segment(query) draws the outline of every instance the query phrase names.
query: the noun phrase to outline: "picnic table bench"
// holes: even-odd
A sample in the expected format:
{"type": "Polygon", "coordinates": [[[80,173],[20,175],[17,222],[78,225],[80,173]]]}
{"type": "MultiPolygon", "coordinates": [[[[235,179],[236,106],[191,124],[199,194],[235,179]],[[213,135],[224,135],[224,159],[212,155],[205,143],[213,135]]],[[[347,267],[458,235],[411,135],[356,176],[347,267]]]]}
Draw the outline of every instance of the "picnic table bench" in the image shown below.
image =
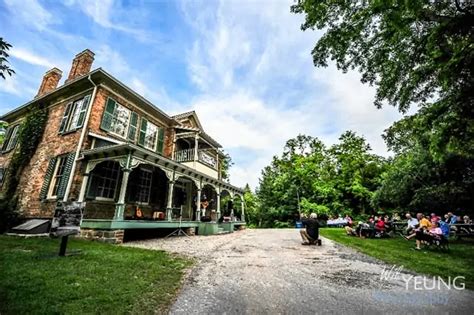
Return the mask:
{"type": "Polygon", "coordinates": [[[474,224],[458,223],[454,224],[450,224],[450,236],[452,236],[458,238],[458,239],[462,237],[473,237],[474,235],[474,224]]]}

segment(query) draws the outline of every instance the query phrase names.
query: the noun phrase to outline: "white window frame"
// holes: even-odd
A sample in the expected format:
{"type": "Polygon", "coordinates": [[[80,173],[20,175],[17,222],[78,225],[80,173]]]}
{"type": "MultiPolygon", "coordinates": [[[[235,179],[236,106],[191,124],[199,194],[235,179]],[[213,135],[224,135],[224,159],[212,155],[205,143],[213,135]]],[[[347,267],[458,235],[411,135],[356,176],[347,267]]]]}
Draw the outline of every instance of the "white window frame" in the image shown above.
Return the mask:
{"type": "MultiPolygon", "coordinates": [[[[158,138],[159,127],[149,121],[147,121],[147,128],[145,132],[145,137],[143,145],[144,149],[145,148],[152,151],[156,151],[157,142],[158,138]],[[151,147],[147,146],[147,137],[149,137],[149,135],[148,135],[151,128],[154,128],[154,135],[153,139],[155,139],[152,141],[153,147],[151,147]]],[[[150,137],[152,134],[153,133],[150,133],[150,137]]]]}
{"type": "MultiPolygon", "coordinates": [[[[58,179],[57,174],[58,171],[61,164],[62,163],[66,164],[67,160],[67,156],[61,156],[57,158],[54,168],[54,170],[50,183],[50,185],[48,190],[47,199],[56,199],[57,197],[57,192],[53,196],[53,192],[56,185],[58,179]]],[[[63,172],[59,180],[61,180],[64,175],[64,171],[65,165],[63,165],[63,172]]]]}
{"type": "Polygon", "coordinates": [[[82,98],[73,102],[73,108],[72,108],[65,132],[69,132],[77,129],[77,123],[79,119],[85,97],[82,98]]]}
{"type": "MultiPolygon", "coordinates": [[[[117,194],[118,186],[119,186],[120,170],[120,166],[117,172],[117,176],[115,180],[114,194],[112,198],[108,197],[99,196],[95,196],[95,200],[102,201],[114,201],[117,194]]],[[[109,180],[113,180],[113,178],[106,178],[109,180]]],[[[102,179],[106,177],[102,176],[101,176],[102,179]]],[[[98,186],[98,190],[97,193],[99,191],[99,187],[101,186],[98,186]]],[[[109,186],[108,188],[110,188],[109,186]]]]}
{"type": "Polygon", "coordinates": [[[114,113],[112,123],[110,128],[109,133],[114,135],[123,139],[127,139],[128,133],[130,126],[131,110],[117,102],[116,101],[116,106],[114,110],[114,113]],[[120,133],[115,132],[115,123],[118,119],[117,120],[118,109],[120,106],[121,110],[123,109],[128,112],[128,113],[124,135],[118,134],[120,133]]]}
{"type": "Polygon", "coordinates": [[[142,178],[141,173],[140,174],[137,187],[139,192],[138,191],[137,198],[137,203],[144,205],[148,205],[150,201],[152,185],[153,181],[153,171],[149,169],[144,168],[140,168],[139,170],[140,172],[148,173],[149,173],[150,178],[149,179],[150,181],[148,187],[145,187],[146,186],[142,184],[142,178]],[[140,198],[141,190],[142,186],[149,190],[148,191],[147,201],[143,201],[139,200],[140,198]]]}

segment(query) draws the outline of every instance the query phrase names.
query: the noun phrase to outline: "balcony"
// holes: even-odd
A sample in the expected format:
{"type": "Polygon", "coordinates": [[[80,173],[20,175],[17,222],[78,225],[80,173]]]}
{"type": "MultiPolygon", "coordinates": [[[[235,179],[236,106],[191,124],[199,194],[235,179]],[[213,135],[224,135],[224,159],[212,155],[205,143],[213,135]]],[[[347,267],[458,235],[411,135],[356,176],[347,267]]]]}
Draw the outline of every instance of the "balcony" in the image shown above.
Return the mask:
{"type": "Polygon", "coordinates": [[[185,165],[193,168],[204,173],[213,177],[218,178],[218,163],[216,157],[209,153],[209,150],[201,149],[197,151],[198,155],[195,160],[195,148],[188,149],[175,151],[174,158],[177,162],[183,163],[185,165]],[[194,163],[198,161],[200,163],[194,163]]]}

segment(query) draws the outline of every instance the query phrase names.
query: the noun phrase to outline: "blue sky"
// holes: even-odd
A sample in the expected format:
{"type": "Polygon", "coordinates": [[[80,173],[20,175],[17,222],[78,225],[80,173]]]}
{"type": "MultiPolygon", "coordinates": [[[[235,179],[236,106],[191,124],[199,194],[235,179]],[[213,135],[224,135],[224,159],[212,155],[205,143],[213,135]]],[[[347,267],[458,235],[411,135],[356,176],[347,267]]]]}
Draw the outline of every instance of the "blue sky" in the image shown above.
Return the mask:
{"type": "Polygon", "coordinates": [[[304,18],[290,13],[291,0],[157,1],[85,1],[0,0],[0,35],[13,45],[10,61],[17,74],[0,83],[0,115],[30,100],[36,93],[44,72],[55,66],[63,70],[63,81],[67,76],[72,58],[87,47],[96,53],[93,68],[101,67],[144,96],[169,114],[174,114],[192,109],[196,110],[206,131],[222,144],[236,162],[231,171],[231,183],[242,186],[249,182],[253,188],[257,185],[261,169],[270,162],[273,155],[280,153],[286,140],[302,132],[319,138],[329,145],[335,142],[341,133],[349,129],[365,136],[377,154],[387,155],[386,148],[380,136],[385,129],[402,116],[392,108],[376,109],[373,105],[374,89],[359,82],[360,77],[357,72],[342,73],[330,64],[328,68],[321,69],[313,67],[310,52],[321,33],[314,31],[301,32],[300,26],[304,18]]]}

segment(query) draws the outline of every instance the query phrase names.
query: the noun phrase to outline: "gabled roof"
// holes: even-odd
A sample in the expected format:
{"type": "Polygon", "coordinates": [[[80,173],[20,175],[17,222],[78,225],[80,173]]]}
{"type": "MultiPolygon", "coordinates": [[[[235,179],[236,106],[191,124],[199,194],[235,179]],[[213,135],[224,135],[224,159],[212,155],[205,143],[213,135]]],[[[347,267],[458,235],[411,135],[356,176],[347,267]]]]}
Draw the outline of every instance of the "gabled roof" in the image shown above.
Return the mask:
{"type": "Polygon", "coordinates": [[[176,126],[177,129],[181,129],[189,131],[194,131],[199,132],[199,133],[203,139],[204,139],[213,145],[218,148],[219,148],[223,147],[215,140],[209,135],[205,132],[200,122],[196,112],[193,110],[191,111],[190,111],[179,114],[172,116],[172,118],[176,120],[180,125],[176,126]],[[181,124],[181,123],[184,119],[192,117],[195,121],[199,129],[198,129],[181,124]]]}
{"type": "Polygon", "coordinates": [[[190,111],[172,116],[172,118],[178,121],[179,122],[186,118],[192,117],[195,121],[199,129],[203,131],[203,128],[195,111],[193,110],[191,111],[190,111]]]}

